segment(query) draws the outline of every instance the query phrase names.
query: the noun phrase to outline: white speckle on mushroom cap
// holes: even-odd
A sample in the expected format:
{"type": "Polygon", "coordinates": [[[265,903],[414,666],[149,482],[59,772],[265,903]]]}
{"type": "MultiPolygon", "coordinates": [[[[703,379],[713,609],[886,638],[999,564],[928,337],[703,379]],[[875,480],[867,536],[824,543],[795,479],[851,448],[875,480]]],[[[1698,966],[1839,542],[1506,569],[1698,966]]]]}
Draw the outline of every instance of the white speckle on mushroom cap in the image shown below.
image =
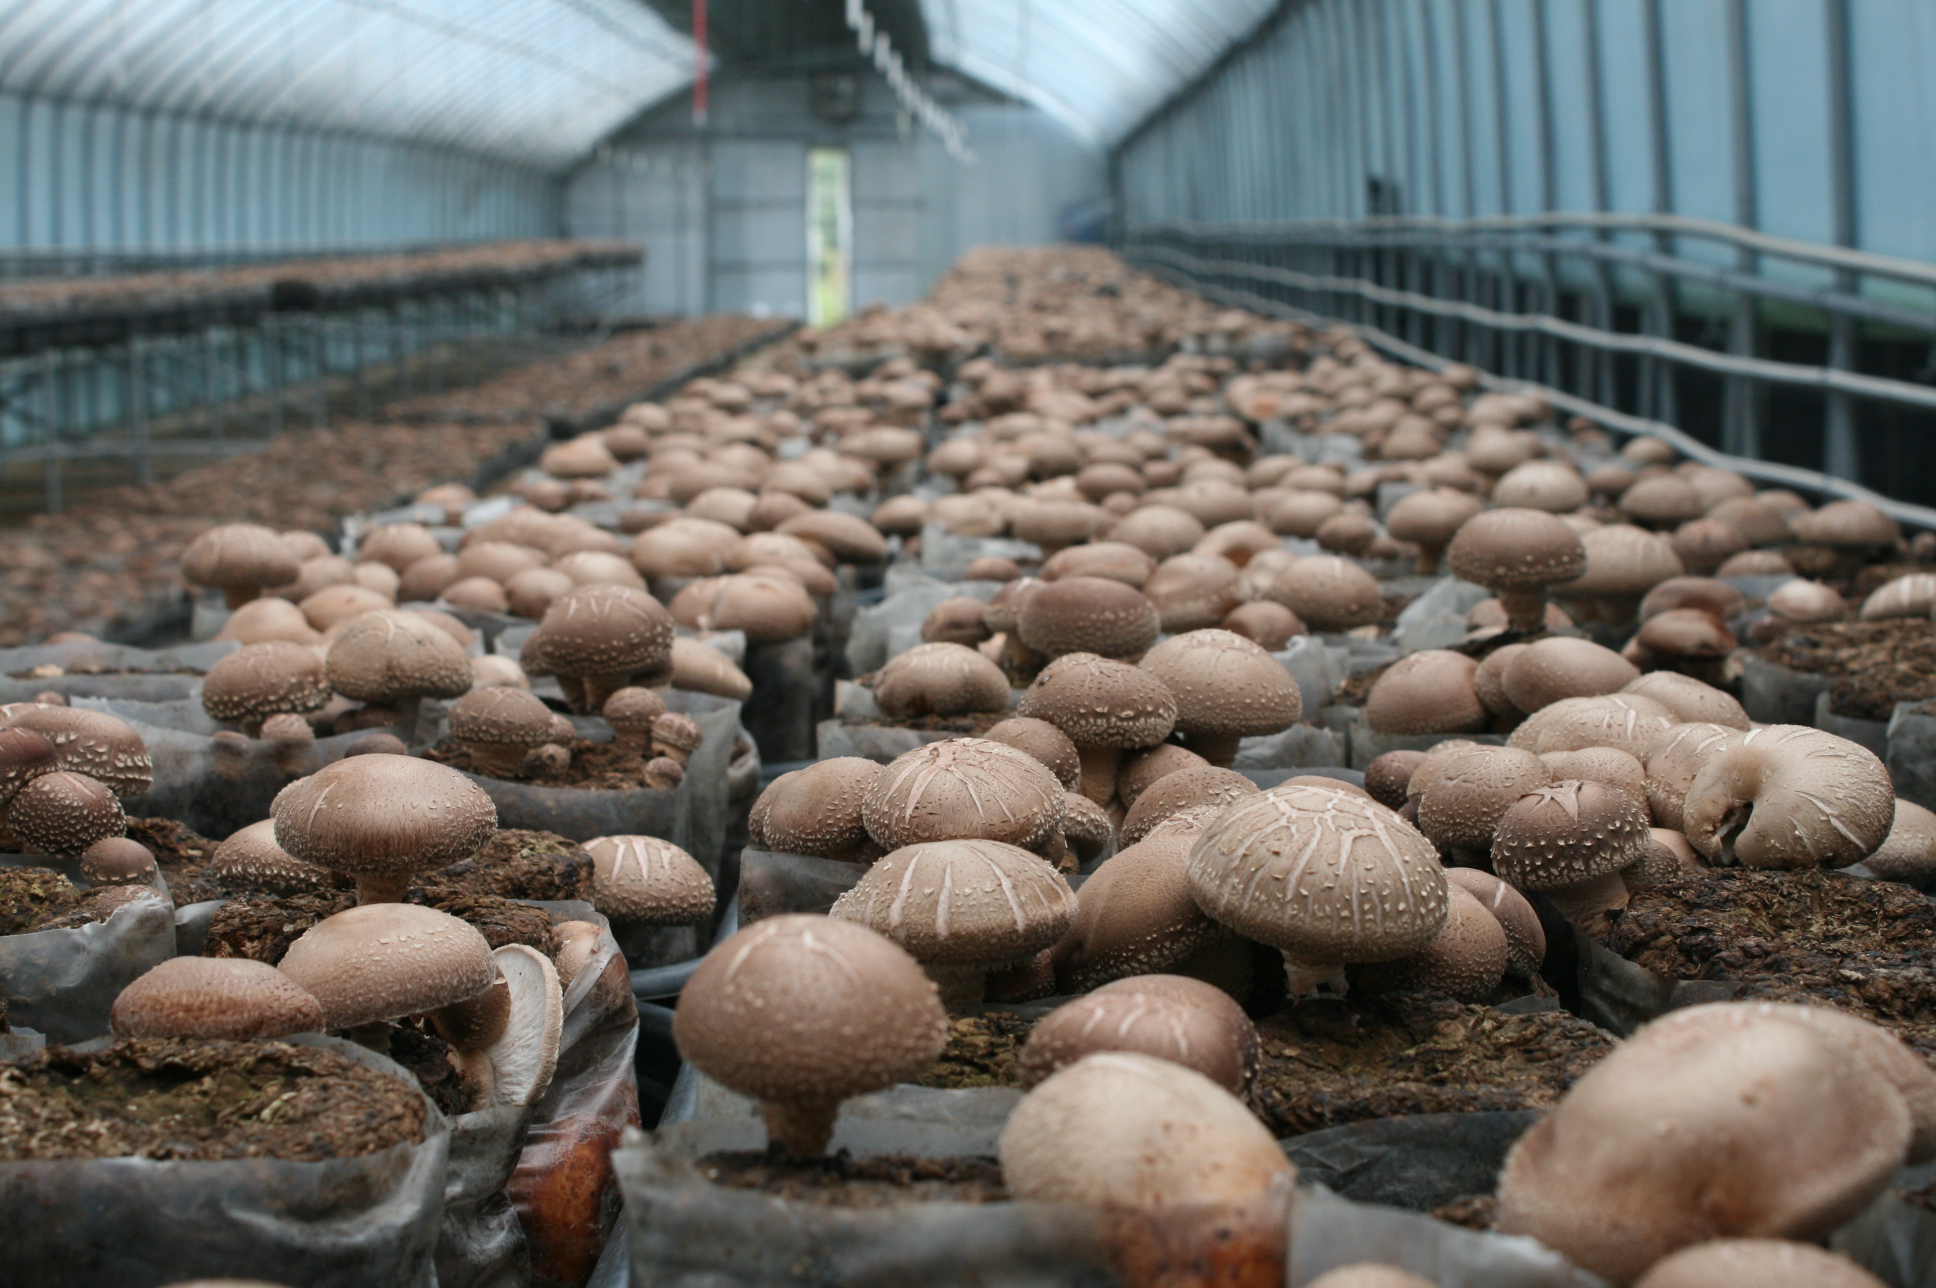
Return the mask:
{"type": "Polygon", "coordinates": [[[1156,639],[1160,624],[1154,607],[1139,589],[1106,578],[1074,576],[1042,585],[1025,598],[1016,617],[1016,630],[1022,642],[1051,658],[1074,654],[1089,654],[1120,659],[1145,652],[1156,639]]]}
{"type": "Polygon", "coordinates": [[[493,985],[499,973],[483,934],[456,916],[409,903],[363,904],[326,917],[293,942],[278,968],[319,1000],[329,1029],[346,1029],[434,1010],[473,998],[493,985]]]}
{"type": "Polygon", "coordinates": [[[1744,731],[1713,723],[1691,722],[1666,728],[1648,745],[1643,758],[1649,809],[1655,825],[1679,831],[1683,830],[1685,796],[1694,779],[1709,759],[1744,731]]]}
{"type": "Polygon", "coordinates": [[[1246,797],[1258,794],[1259,789],[1248,777],[1235,771],[1211,765],[1185,767],[1158,779],[1139,794],[1122,820],[1122,837],[1125,845],[1133,845],[1146,838],[1153,829],[1166,818],[1187,808],[1213,804],[1221,808],[1246,797]]]}
{"type": "Polygon", "coordinates": [[[868,840],[862,814],[863,797],[884,769],[878,763],[858,757],[838,757],[822,760],[774,780],[754,805],[760,819],[760,838],[769,850],[825,857],[851,850],[868,840]]]}
{"type": "MultiPolygon", "coordinates": [[[[540,622],[545,663],[555,674],[572,677],[623,677],[660,671],[668,667],[675,632],[672,618],[656,600],[640,590],[608,584],[583,585],[556,597],[540,622]]],[[[609,685],[613,689],[625,686],[622,682],[609,685]]]]}
{"type": "Polygon", "coordinates": [[[513,767],[526,751],[552,740],[552,711],[529,690],[505,686],[493,686],[469,691],[452,704],[447,716],[450,737],[472,749],[480,773],[499,773],[513,767]]]}
{"type": "Polygon", "coordinates": [[[7,823],[30,852],[60,855],[77,855],[101,839],[125,834],[125,819],[119,802],[107,786],[88,776],[67,771],[58,771],[33,778],[14,795],[7,814],[7,823]]]}
{"type": "Polygon", "coordinates": [[[1301,691],[1284,666],[1252,640],[1223,629],[1201,629],[1174,636],[1154,646],[1141,661],[1141,667],[1161,679],[1175,700],[1177,714],[1174,728],[1189,738],[1228,742],[1232,752],[1237,738],[1277,733],[1295,723],[1302,713],[1301,691]]]}
{"type": "Polygon", "coordinates": [[[196,957],[176,957],[160,963],[123,988],[113,1004],[109,1022],[115,1035],[126,1038],[186,1038],[236,1040],[275,1038],[297,1033],[321,1032],[326,1021],[320,1001],[277,968],[248,958],[196,957]]]}
{"type": "Polygon", "coordinates": [[[1026,847],[1036,844],[1057,826],[1066,807],[1060,782],[1042,763],[1016,748],[982,739],[959,738],[924,745],[902,755],[880,772],[863,796],[862,814],[867,833],[887,850],[926,841],[980,838],[1026,847]]]}
{"type": "Polygon", "coordinates": [[[717,895],[711,878],[692,856],[672,842],[646,835],[603,836],[586,842],[583,846],[594,862],[594,906],[613,921],[643,924],[691,924],[712,914],[717,895]]]}
{"type": "Polygon", "coordinates": [[[1570,751],[1592,746],[1612,746],[1628,752],[1644,762],[1649,747],[1661,732],[1681,722],[1670,710],[1655,700],[1639,695],[1612,695],[1562,699],[1531,715],[1510,734],[1507,745],[1541,754],[1552,751],[1570,751]]]}
{"type": "Polygon", "coordinates": [[[417,614],[393,610],[380,610],[362,614],[346,623],[328,650],[327,663],[329,686],[348,697],[376,706],[423,697],[455,698],[470,691],[472,676],[469,656],[449,635],[417,614]]]}
{"type": "Polygon", "coordinates": [[[891,717],[950,716],[978,712],[1001,712],[1008,708],[1011,693],[1008,679],[999,666],[978,651],[958,643],[936,642],[920,644],[892,658],[880,671],[874,682],[874,693],[883,713],[891,717]]]}
{"type": "Polygon", "coordinates": [[[312,649],[285,640],[250,644],[218,660],[209,670],[202,683],[202,704],[211,717],[222,722],[255,724],[274,714],[310,712],[328,703],[331,691],[323,663],[312,649]]]}
{"type": "Polygon", "coordinates": [[[1266,1129],[1239,1100],[1200,1073],[1160,1058],[1131,1052],[1104,1052],[1086,1057],[1059,1070],[1026,1095],[1010,1115],[998,1145],[1005,1181],[1017,1198],[1153,1211],[1176,1206],[1242,1201],[1295,1178],[1295,1169],[1266,1129]]]}
{"type": "Polygon", "coordinates": [[[674,1022],[674,1038],[682,1057],[727,1088],[762,1101],[822,1111],[830,1130],[833,1108],[841,1100],[890,1086],[920,1072],[943,1050],[948,1021],[933,984],[912,957],[887,938],[856,923],[794,913],[768,919],[740,931],[709,952],[683,989],[674,1022]]]}
{"type": "Polygon", "coordinates": [[[1391,962],[1356,965],[1350,973],[1354,985],[1373,993],[1419,991],[1441,993],[1467,1001],[1486,1001],[1502,981],[1509,962],[1509,945],[1504,927],[1469,890],[1448,880],[1448,918],[1437,936],[1419,952],[1391,962]]]}
{"type": "Polygon", "coordinates": [[[1245,936],[1273,946],[1295,962],[1322,965],[1389,960],[1421,950],[1444,925],[1448,895],[1439,856],[1433,845],[1395,813],[1360,793],[1312,785],[1284,786],[1232,804],[1198,839],[1188,861],[1189,890],[1209,916],[1245,936]]]}
{"type": "Polygon", "coordinates": [[[1494,870],[1501,878],[1522,889],[1551,890],[1578,885],[1644,860],[1652,843],[1646,813],[1627,793],[1600,783],[1569,780],[1534,789],[1518,799],[1499,819],[1491,850],[1494,870]]]}

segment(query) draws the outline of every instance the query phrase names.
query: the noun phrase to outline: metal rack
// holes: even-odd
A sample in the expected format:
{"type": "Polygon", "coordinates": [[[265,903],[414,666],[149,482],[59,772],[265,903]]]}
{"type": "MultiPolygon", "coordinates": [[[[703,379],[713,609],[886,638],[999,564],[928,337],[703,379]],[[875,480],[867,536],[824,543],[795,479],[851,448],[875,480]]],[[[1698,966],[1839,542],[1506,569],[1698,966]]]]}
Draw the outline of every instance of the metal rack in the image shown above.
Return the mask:
{"type": "MultiPolygon", "coordinates": [[[[343,281],[254,273],[240,280],[217,273],[196,275],[185,289],[148,304],[149,293],[100,291],[99,302],[43,309],[0,307],[0,469],[38,464],[44,509],[60,511],[70,462],[127,461],[134,482],[153,478],[156,459],[221,456],[257,450],[294,423],[321,426],[335,413],[368,418],[383,400],[433,392],[486,375],[493,348],[515,341],[525,352],[581,344],[567,332],[593,324],[634,289],[643,254],[634,246],[600,242],[532,265],[500,269],[484,264],[419,274],[388,272],[359,279],[353,257],[330,261],[351,269],[343,281]]],[[[113,280],[93,277],[91,285],[113,287],[113,280]]]]}

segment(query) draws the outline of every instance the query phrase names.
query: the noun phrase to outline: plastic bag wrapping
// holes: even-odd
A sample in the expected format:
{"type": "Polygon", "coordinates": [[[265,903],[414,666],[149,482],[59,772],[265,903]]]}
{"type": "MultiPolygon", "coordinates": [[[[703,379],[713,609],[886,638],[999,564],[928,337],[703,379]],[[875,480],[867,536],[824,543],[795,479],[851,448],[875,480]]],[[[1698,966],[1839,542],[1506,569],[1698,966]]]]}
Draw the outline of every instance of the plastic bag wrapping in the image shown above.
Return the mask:
{"type": "Polygon", "coordinates": [[[1801,672],[1767,661],[1752,651],[1742,652],[1741,699],[1744,710],[1753,721],[1768,724],[1812,725],[1817,697],[1828,690],[1831,682],[1828,677],[1815,673],[1801,672]]]}
{"type": "Polygon", "coordinates": [[[1507,1153],[1515,1141],[1543,1115],[1535,1110],[1414,1115],[1353,1123],[1287,1139],[1280,1144],[1299,1169],[1300,1181],[1321,1184],[1348,1199],[1425,1212],[1462,1197],[1492,1192],[1507,1153]]]}
{"type": "Polygon", "coordinates": [[[1581,1017],[1623,1037],[1668,1011],[1700,1004],[1733,1000],[1744,985],[1733,981],[1709,980],[1675,980],[1621,957],[1585,934],[1573,933],[1577,951],[1581,1017]]]}
{"type": "Polygon", "coordinates": [[[43,691],[64,694],[71,701],[82,698],[99,698],[108,700],[164,703],[193,698],[198,704],[203,677],[198,674],[140,673],[77,673],[51,677],[29,677],[20,680],[0,674],[0,703],[30,701],[43,691]]]}
{"type": "Polygon", "coordinates": [[[1286,1288],[1301,1288],[1329,1270],[1365,1261],[1403,1268],[1443,1288],[1606,1288],[1605,1281],[1573,1266],[1563,1256],[1528,1238],[1472,1231],[1400,1209],[1353,1202],[1317,1185],[1301,1189],[1292,1215],[1286,1288]]]}
{"type": "Polygon", "coordinates": [[[1825,688],[1816,698],[1812,718],[1807,722],[1820,729],[1858,744],[1873,752],[1879,759],[1887,755],[1889,722],[1869,720],[1838,715],[1831,710],[1831,696],[1825,688]]]}
{"type": "Polygon", "coordinates": [[[1898,797],[1936,810],[1936,717],[1919,713],[1920,702],[1904,702],[1896,704],[1886,730],[1886,750],[1884,758],[1898,797]]]}
{"type": "MultiPolygon", "coordinates": [[[[274,1160],[156,1161],[137,1158],[0,1162],[0,1239],[8,1281],[37,1288],[147,1288],[193,1278],[240,1277],[323,1288],[440,1288],[433,1256],[441,1218],[451,1139],[449,1123],[426,1098],[426,1139],[357,1158],[312,1162],[274,1160]]],[[[308,1034],[283,1040],[326,1048],[415,1084],[409,1074],[385,1058],[347,1041],[308,1034]]]]}
{"type": "Polygon", "coordinates": [[[145,724],[208,736],[223,730],[225,726],[208,715],[201,702],[198,684],[191,695],[167,700],[136,699],[116,696],[72,696],[70,706],[101,711],[135,724],[145,724]]]}
{"type": "Polygon", "coordinates": [[[815,731],[816,754],[819,759],[854,756],[886,764],[903,754],[927,743],[942,741],[961,736],[952,732],[915,729],[891,725],[851,724],[837,718],[820,722],[815,731]]]}
{"type": "Polygon", "coordinates": [[[580,842],[607,835],[649,835],[666,839],[686,850],[710,873],[717,875],[726,827],[729,764],[740,721],[740,704],[711,696],[669,689],[665,694],[668,709],[690,715],[701,725],[702,742],[689,761],[682,783],[675,789],[597,790],[516,782],[473,774],[465,774],[494,800],[500,828],[549,831],[580,842]]]}
{"type": "Polygon", "coordinates": [[[1936,1163],[1900,1169],[1885,1192],[1829,1238],[1829,1246],[1865,1268],[1892,1288],[1936,1288],[1936,1211],[1904,1199],[1904,1193],[1921,1190],[1936,1182],[1936,1163]]]}
{"type": "Polygon", "coordinates": [[[1235,769],[1295,769],[1314,766],[1339,766],[1347,757],[1346,738],[1332,730],[1305,723],[1297,723],[1278,733],[1242,739],[1231,763],[1235,769]]]}
{"type": "Polygon", "coordinates": [[[1432,649],[1457,647],[1465,638],[1467,613],[1493,594],[1487,588],[1446,575],[1437,580],[1399,613],[1392,635],[1393,643],[1404,653],[1432,649]]]}
{"type": "Polygon", "coordinates": [[[740,925],[745,926],[759,920],[788,913],[826,913],[838,897],[853,886],[867,870],[866,865],[833,859],[748,848],[740,856],[738,900],[740,925]]]}
{"type": "Polygon", "coordinates": [[[626,962],[609,935],[601,936],[598,954],[566,991],[560,1063],[551,1084],[533,1110],[521,1152],[505,1187],[529,1248],[532,1282],[545,1288],[585,1283],[619,1218],[620,1197],[610,1158],[623,1130],[637,1127],[641,1121],[634,1059],[640,1030],[626,962]]]}
{"type": "Polygon", "coordinates": [[[923,572],[936,580],[955,582],[961,580],[970,564],[982,557],[1004,557],[1021,564],[1039,563],[1043,557],[1042,549],[1034,543],[1011,538],[963,536],[951,533],[938,523],[927,523],[920,534],[920,562],[923,572]]]}
{"type": "Polygon", "coordinates": [[[443,1191],[443,1213],[435,1249],[438,1288],[522,1288],[530,1281],[530,1259],[524,1233],[505,1189],[518,1161],[532,1113],[531,1106],[499,1106],[463,1114],[450,1119],[449,1161],[443,1191]]]}
{"type": "Polygon", "coordinates": [[[5,995],[7,1021],[43,1032],[52,1044],[74,1043],[108,1034],[110,1009],[122,988],[176,952],[175,909],[169,898],[140,899],[116,909],[107,920],[79,927],[0,937],[0,995],[5,995]]]}
{"type": "Polygon", "coordinates": [[[1483,745],[1504,746],[1506,735],[1478,733],[1444,733],[1417,735],[1388,734],[1372,730],[1364,722],[1361,712],[1347,728],[1349,767],[1362,770],[1380,755],[1393,750],[1411,750],[1428,751],[1441,742],[1457,738],[1483,745]]]}
{"type": "Polygon", "coordinates": [[[207,837],[223,837],[269,816],[271,803],[283,786],[341,758],[363,732],[332,736],[300,749],[261,740],[215,741],[210,735],[128,719],[143,741],[153,763],[153,782],[147,793],[123,803],[130,817],[171,817],[207,837]]]}
{"type": "Polygon", "coordinates": [[[1291,638],[1284,650],[1271,654],[1292,676],[1298,684],[1306,719],[1311,719],[1330,702],[1346,679],[1340,655],[1333,653],[1318,637],[1306,635],[1291,638]]]}
{"type": "MultiPolygon", "coordinates": [[[[749,646],[742,669],[753,685],[742,719],[764,758],[772,760],[798,760],[813,756],[813,726],[817,708],[831,709],[831,692],[821,694],[821,678],[816,672],[814,643],[811,636],[803,635],[787,641],[749,646]]],[[[832,676],[829,672],[826,683],[830,691],[832,676]]]]}
{"type": "MultiPolygon", "coordinates": [[[[217,660],[242,646],[229,640],[183,645],[160,651],[98,641],[79,641],[71,643],[45,644],[0,650],[0,677],[14,676],[41,666],[60,667],[64,672],[133,673],[205,672],[217,660]]],[[[52,686],[38,683],[34,691],[52,686]]],[[[23,683],[36,684],[31,677],[23,683]]]]}

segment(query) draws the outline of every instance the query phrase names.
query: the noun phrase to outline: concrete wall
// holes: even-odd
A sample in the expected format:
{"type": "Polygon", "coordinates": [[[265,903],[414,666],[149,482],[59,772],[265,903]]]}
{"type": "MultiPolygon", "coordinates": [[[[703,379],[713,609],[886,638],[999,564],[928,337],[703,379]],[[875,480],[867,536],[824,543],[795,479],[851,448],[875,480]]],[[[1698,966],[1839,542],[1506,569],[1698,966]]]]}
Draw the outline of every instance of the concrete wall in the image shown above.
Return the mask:
{"type": "Polygon", "coordinates": [[[824,145],[848,148],[853,216],[853,305],[913,302],[965,250],[980,243],[1036,244],[1057,240],[1064,211],[1101,199],[1108,189],[1103,158],[1059,124],[1033,108],[978,96],[950,105],[966,120],[977,163],[963,168],[917,125],[903,131],[890,90],[877,75],[860,73],[859,115],[842,124],[814,114],[811,75],[767,72],[756,76],[725,75],[712,86],[710,125],[702,132],[692,128],[688,98],[665,103],[622,132],[566,181],[565,221],[573,236],[621,236],[646,244],[647,268],[632,310],[654,315],[736,311],[805,316],[807,279],[806,204],[807,151],[824,145]]]}

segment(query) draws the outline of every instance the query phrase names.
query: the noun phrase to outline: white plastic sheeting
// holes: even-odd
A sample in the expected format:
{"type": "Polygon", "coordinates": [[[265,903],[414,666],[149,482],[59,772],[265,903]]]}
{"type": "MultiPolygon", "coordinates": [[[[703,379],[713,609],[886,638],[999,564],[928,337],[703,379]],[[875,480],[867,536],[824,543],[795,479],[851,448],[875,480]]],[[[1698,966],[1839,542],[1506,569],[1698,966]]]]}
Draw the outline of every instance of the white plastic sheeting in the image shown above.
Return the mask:
{"type": "Polygon", "coordinates": [[[562,167],[589,150],[606,132],[691,79],[693,45],[639,0],[8,0],[0,5],[0,93],[250,122],[270,122],[435,143],[547,168],[562,167]]]}
{"type": "Polygon", "coordinates": [[[1275,0],[922,0],[932,58],[1056,115],[1095,142],[1114,142],[1169,96],[1207,69],[1226,48],[1247,34],[1277,7],[1275,0]]]}

